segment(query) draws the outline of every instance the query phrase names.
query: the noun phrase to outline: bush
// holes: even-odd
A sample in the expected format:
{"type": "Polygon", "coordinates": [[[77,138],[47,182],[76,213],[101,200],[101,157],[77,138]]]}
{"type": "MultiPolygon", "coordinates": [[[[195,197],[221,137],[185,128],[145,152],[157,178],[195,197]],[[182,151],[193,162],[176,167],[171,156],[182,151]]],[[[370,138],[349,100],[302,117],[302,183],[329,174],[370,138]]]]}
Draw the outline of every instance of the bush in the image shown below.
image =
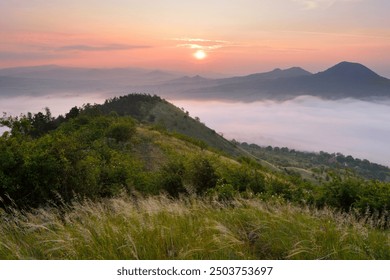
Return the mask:
{"type": "Polygon", "coordinates": [[[134,121],[129,120],[125,122],[116,123],[112,125],[108,128],[107,135],[109,138],[113,138],[114,139],[118,142],[126,142],[130,140],[133,135],[134,135],[136,130],[135,126],[134,121]]]}
{"type": "Polygon", "coordinates": [[[231,184],[224,182],[226,181],[222,179],[218,179],[217,185],[214,189],[210,190],[209,194],[215,199],[219,201],[226,202],[233,200],[236,196],[237,198],[239,193],[231,184]]]}
{"type": "Polygon", "coordinates": [[[193,186],[197,194],[202,194],[209,189],[214,188],[216,185],[218,177],[213,166],[210,162],[205,156],[201,155],[192,160],[190,164],[190,168],[188,172],[190,184],[193,186]]]}
{"type": "Polygon", "coordinates": [[[172,161],[162,167],[160,172],[160,176],[161,180],[160,179],[161,188],[166,191],[173,197],[178,197],[180,193],[186,192],[186,189],[184,187],[183,179],[185,171],[185,168],[183,163],[179,161],[172,161]]]}

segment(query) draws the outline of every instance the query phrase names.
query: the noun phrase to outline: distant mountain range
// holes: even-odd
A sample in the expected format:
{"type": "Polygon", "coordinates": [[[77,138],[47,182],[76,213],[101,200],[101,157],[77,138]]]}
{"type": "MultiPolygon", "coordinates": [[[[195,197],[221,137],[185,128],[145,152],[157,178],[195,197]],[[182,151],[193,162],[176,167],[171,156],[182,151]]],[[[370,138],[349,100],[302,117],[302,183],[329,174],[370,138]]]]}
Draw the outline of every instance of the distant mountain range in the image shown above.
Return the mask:
{"type": "Polygon", "coordinates": [[[390,98],[390,80],[377,74],[362,64],[347,62],[342,62],[324,71],[313,74],[299,67],[295,67],[283,70],[277,69],[269,72],[219,79],[211,79],[199,76],[188,77],[180,74],[156,70],[152,71],[143,69],[131,68],[98,69],[62,67],[54,65],[0,69],[0,96],[31,95],[42,95],[60,92],[119,93],[142,92],[157,94],[166,98],[183,99],[207,99],[241,101],[248,102],[267,99],[278,100],[284,100],[303,95],[309,95],[327,99],[357,98],[365,100],[375,98],[390,98]]]}
{"type": "MultiPolygon", "coordinates": [[[[390,98],[390,80],[380,76],[368,68],[358,63],[342,62],[322,72],[313,74],[301,68],[297,67],[284,70],[276,69],[270,72],[255,74],[246,76],[207,81],[195,88],[181,91],[183,97],[214,99],[220,99],[242,101],[252,101],[268,99],[281,100],[289,99],[303,95],[308,95],[315,96],[326,99],[336,99],[347,98],[368,99],[376,97],[383,98],[390,98]]],[[[166,87],[171,87],[172,83],[167,83],[166,87]]]]}

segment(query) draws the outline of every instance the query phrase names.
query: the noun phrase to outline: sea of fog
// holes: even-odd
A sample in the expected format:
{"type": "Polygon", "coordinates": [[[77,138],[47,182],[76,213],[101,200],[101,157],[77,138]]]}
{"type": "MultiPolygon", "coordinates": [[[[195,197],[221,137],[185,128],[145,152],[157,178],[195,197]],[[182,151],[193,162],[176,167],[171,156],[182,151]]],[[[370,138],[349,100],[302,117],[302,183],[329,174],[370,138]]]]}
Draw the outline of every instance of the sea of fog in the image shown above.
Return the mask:
{"type": "Polygon", "coordinates": [[[390,166],[390,103],[375,103],[351,99],[347,99],[335,101],[306,96],[302,96],[295,99],[283,102],[268,101],[249,103],[240,103],[185,101],[172,101],[176,106],[185,108],[193,116],[198,116],[205,124],[221,133],[228,139],[235,139],[241,142],[255,143],[262,146],[284,146],[304,151],[315,151],[338,152],[355,157],[390,166]]]}
{"type": "MultiPolygon", "coordinates": [[[[214,101],[170,100],[175,105],[189,111],[191,116],[196,116],[209,127],[221,133],[228,139],[235,139],[241,142],[255,143],[262,146],[283,146],[305,151],[315,151],[338,152],[355,157],[390,166],[390,103],[379,102],[375,103],[352,99],[336,100],[322,100],[318,98],[306,96],[302,96],[295,99],[283,102],[267,101],[248,103],[233,103],[214,101]]],[[[52,96],[0,98],[0,111],[17,116],[21,113],[42,111],[44,107],[49,107],[54,116],[67,113],[72,106],[81,106],[86,103],[103,103],[106,97],[99,95],[86,94],[80,95],[68,95],[64,94],[52,96]]]]}

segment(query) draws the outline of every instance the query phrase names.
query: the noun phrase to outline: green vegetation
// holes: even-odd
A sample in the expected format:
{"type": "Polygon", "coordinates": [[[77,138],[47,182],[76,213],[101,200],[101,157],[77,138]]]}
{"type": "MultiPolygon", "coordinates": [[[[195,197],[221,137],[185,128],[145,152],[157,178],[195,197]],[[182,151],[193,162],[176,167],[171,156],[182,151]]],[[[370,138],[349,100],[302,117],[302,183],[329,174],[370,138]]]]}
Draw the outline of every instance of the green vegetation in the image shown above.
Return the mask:
{"type": "MultiPolygon", "coordinates": [[[[131,95],[108,101],[102,105],[86,105],[82,108],[73,107],[65,117],[53,118],[48,109],[43,113],[1,118],[0,123],[11,128],[0,139],[0,258],[68,258],[72,259],[125,258],[145,259],[188,258],[192,259],[213,258],[282,258],[385,259],[389,257],[390,199],[390,183],[363,179],[348,172],[328,172],[313,180],[308,179],[297,172],[286,172],[240,152],[241,156],[235,159],[228,150],[209,145],[210,139],[220,139],[214,135],[206,141],[183,134],[169,125],[179,118],[197,123],[200,130],[204,126],[161,98],[144,95],[131,95]],[[121,107],[119,100],[135,104],[121,107]],[[156,113],[152,119],[149,112],[156,113]]],[[[222,144],[229,143],[231,148],[235,145],[223,139],[222,144]]]]}
{"type": "Polygon", "coordinates": [[[350,175],[354,174],[363,178],[390,182],[390,168],[364,160],[354,158],[350,155],[346,156],[340,153],[334,153],[332,154],[322,151],[318,153],[297,151],[293,149],[274,147],[261,147],[255,144],[239,143],[235,142],[235,144],[252,155],[270,163],[278,168],[282,171],[291,172],[297,172],[305,177],[317,180],[319,179],[326,178],[327,172],[340,172],[340,174],[350,173],[350,175]]]}
{"type": "Polygon", "coordinates": [[[63,208],[42,208],[29,213],[16,211],[0,215],[0,259],[196,259],[386,259],[390,258],[389,232],[376,229],[369,225],[371,220],[357,219],[352,215],[339,213],[327,208],[322,210],[295,207],[289,204],[282,204],[275,202],[266,202],[256,199],[234,199],[228,204],[196,198],[186,198],[173,200],[160,196],[146,198],[135,196],[131,198],[126,196],[94,202],[87,200],[70,204],[63,208]]]}

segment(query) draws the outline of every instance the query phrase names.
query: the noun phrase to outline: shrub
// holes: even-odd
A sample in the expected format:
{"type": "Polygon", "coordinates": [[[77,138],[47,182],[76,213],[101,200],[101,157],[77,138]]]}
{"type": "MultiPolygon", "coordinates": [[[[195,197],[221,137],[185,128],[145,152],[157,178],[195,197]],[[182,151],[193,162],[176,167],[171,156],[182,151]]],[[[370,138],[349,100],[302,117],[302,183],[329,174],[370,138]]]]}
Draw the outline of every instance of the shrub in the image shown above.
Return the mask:
{"type": "Polygon", "coordinates": [[[178,197],[180,193],[184,193],[186,191],[184,187],[183,178],[185,172],[185,168],[183,163],[179,161],[170,161],[170,162],[162,167],[160,173],[161,181],[160,179],[161,188],[166,191],[173,197],[178,197]]]}
{"type": "Polygon", "coordinates": [[[107,135],[109,138],[113,138],[114,139],[118,142],[126,142],[130,140],[133,135],[134,135],[136,130],[135,126],[134,121],[129,120],[125,122],[116,123],[112,125],[108,128],[107,135]]]}
{"type": "Polygon", "coordinates": [[[213,166],[209,160],[205,156],[201,155],[192,160],[190,164],[190,168],[188,172],[190,184],[193,186],[197,194],[202,194],[209,189],[214,188],[216,185],[218,177],[213,166]]]}
{"type": "Polygon", "coordinates": [[[217,183],[217,185],[214,189],[210,190],[209,194],[215,199],[219,201],[226,202],[233,200],[236,196],[237,198],[239,193],[232,185],[228,183],[224,180],[223,179],[219,179],[217,183]]]}

